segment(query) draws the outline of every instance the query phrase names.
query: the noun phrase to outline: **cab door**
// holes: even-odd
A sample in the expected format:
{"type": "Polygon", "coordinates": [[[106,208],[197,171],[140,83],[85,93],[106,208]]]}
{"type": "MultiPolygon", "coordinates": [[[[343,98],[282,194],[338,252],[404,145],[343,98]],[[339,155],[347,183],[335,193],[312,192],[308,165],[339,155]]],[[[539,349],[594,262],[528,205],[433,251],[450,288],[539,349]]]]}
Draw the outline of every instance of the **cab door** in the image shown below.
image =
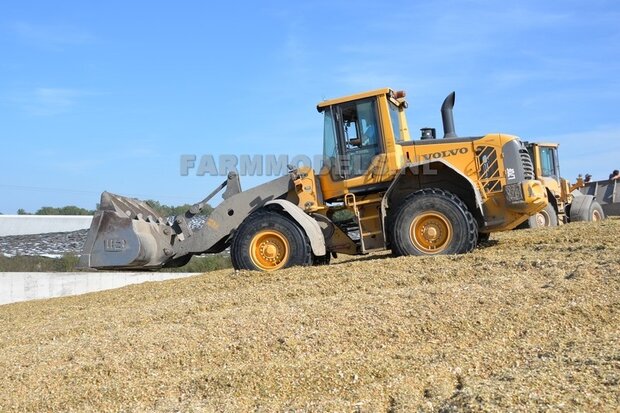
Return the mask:
{"type": "Polygon", "coordinates": [[[385,136],[379,110],[379,99],[373,97],[364,99],[347,102],[325,108],[324,151],[324,158],[326,164],[321,171],[320,178],[325,200],[338,199],[348,193],[361,194],[375,192],[388,184],[384,176],[387,171],[385,151],[385,136]]]}

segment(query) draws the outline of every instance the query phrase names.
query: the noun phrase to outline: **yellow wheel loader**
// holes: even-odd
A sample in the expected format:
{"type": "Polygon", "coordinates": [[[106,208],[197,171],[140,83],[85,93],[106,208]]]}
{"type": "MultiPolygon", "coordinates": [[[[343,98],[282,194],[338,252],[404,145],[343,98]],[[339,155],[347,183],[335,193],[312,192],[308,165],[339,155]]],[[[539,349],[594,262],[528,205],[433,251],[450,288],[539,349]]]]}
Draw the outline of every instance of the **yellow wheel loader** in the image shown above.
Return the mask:
{"type": "Polygon", "coordinates": [[[548,205],[523,223],[518,228],[534,228],[560,225],[571,222],[586,221],[598,221],[605,218],[605,214],[600,204],[592,194],[584,194],[578,190],[584,186],[583,180],[579,177],[576,183],[572,185],[565,179],[560,176],[560,168],[558,152],[559,144],[555,143],[544,143],[524,142],[533,161],[534,167],[534,172],[536,179],[542,182],[546,189],[548,200],[548,205]]]}
{"type": "Polygon", "coordinates": [[[170,223],[143,202],[104,192],[91,226],[80,262],[82,267],[101,269],[151,269],[184,265],[192,255],[221,252],[229,247],[234,268],[269,271],[292,266],[325,264],[338,253],[356,255],[389,248],[397,255],[459,254],[469,252],[493,231],[511,230],[547,206],[547,193],[540,181],[535,180],[533,166],[527,150],[518,138],[503,133],[472,137],[456,137],[452,112],[455,96],[454,91],[446,98],[441,108],[444,136],[438,140],[434,128],[422,128],[420,139],[411,139],[405,112],[407,105],[404,93],[385,88],[318,103],[317,109],[324,117],[324,163],[318,173],[308,167],[291,167],[289,174],[242,192],[237,173],[231,172],[226,180],[208,196],[170,223]],[[223,201],[214,209],[201,229],[193,231],[187,223],[221,190],[223,201]]]}

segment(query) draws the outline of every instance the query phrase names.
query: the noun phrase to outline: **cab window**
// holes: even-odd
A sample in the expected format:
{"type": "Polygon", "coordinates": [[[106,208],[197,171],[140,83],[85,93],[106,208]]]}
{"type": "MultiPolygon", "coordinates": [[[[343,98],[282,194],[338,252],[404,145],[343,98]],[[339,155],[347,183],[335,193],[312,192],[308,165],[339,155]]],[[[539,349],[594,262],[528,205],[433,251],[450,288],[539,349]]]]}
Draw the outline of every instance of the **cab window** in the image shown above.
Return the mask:
{"type": "Polygon", "coordinates": [[[541,176],[548,177],[558,178],[559,173],[557,170],[557,165],[555,152],[555,148],[541,147],[539,152],[540,156],[541,176]]]}
{"type": "Polygon", "coordinates": [[[389,106],[391,123],[395,141],[398,142],[402,142],[403,138],[401,133],[400,122],[400,112],[399,114],[400,109],[393,103],[389,101],[389,106]]]}
{"type": "Polygon", "coordinates": [[[376,99],[370,98],[329,107],[324,110],[325,121],[324,126],[324,162],[329,166],[331,175],[334,180],[346,179],[363,175],[368,170],[373,158],[381,152],[381,143],[380,129],[377,114],[376,99]]]}
{"type": "Polygon", "coordinates": [[[381,150],[380,145],[379,124],[377,118],[376,107],[376,103],[373,98],[364,100],[346,103],[339,107],[342,117],[342,131],[344,144],[342,153],[344,161],[344,177],[349,178],[363,175],[368,169],[374,157],[379,154],[381,150]]]}
{"type": "Polygon", "coordinates": [[[326,108],[324,115],[324,137],[323,148],[324,158],[327,159],[335,160],[338,154],[337,136],[336,134],[335,123],[331,108],[326,108]]]}

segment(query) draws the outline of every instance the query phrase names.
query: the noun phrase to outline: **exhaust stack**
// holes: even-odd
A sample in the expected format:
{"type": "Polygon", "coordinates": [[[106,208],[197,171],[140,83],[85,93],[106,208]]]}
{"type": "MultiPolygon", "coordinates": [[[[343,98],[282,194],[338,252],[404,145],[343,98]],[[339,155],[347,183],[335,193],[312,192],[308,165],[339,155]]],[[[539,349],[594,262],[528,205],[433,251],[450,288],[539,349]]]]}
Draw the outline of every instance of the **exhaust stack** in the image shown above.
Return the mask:
{"type": "Polygon", "coordinates": [[[453,113],[453,109],[455,100],[455,93],[453,90],[445,99],[441,107],[441,111],[443,127],[444,131],[444,138],[456,138],[457,136],[455,132],[453,113]]]}

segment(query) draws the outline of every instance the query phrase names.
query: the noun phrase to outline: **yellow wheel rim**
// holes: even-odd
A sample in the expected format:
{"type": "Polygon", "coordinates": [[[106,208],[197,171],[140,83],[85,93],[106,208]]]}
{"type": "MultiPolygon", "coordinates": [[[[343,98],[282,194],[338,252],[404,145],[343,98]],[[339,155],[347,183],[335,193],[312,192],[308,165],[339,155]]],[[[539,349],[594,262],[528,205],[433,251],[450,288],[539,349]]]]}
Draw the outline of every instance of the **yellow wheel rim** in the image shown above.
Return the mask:
{"type": "Polygon", "coordinates": [[[414,219],[410,228],[410,234],[412,242],[417,249],[428,254],[437,254],[442,252],[449,246],[453,236],[452,226],[448,219],[441,213],[433,211],[421,214],[414,219]]]}
{"type": "Polygon", "coordinates": [[[290,253],[290,247],[288,241],[284,235],[278,231],[272,230],[264,230],[259,232],[253,237],[249,248],[250,256],[253,264],[260,269],[264,271],[273,271],[282,268],[288,261],[290,253]]]}

